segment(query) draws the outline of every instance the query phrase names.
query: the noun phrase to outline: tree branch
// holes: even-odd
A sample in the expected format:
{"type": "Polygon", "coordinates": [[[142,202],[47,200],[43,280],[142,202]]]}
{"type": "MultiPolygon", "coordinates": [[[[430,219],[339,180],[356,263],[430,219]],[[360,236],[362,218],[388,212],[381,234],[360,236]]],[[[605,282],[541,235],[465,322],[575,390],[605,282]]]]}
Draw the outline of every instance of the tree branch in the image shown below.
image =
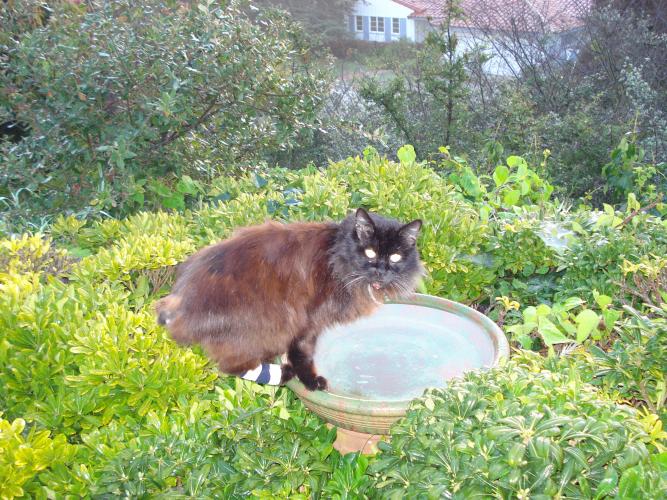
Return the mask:
{"type": "Polygon", "coordinates": [[[643,211],[647,211],[655,208],[658,204],[662,202],[663,195],[661,194],[655,201],[645,207],[641,207],[635,210],[628,215],[621,223],[619,227],[625,226],[628,222],[636,216],[643,211]]]}
{"type": "Polygon", "coordinates": [[[219,110],[219,105],[217,110],[215,105],[218,104],[217,96],[207,107],[199,117],[192,123],[187,125],[182,129],[173,131],[164,137],[151,148],[151,152],[157,149],[165,146],[176,140],[184,135],[188,132],[197,128],[203,123],[212,115],[219,110]]]}

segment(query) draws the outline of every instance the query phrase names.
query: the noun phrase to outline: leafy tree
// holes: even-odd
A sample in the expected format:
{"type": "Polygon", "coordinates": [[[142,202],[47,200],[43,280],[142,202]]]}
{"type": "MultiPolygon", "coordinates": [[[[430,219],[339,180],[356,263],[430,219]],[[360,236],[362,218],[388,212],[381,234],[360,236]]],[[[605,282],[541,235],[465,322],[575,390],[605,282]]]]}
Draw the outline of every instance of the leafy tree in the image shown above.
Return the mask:
{"type": "Polygon", "coordinates": [[[455,125],[456,105],[466,94],[466,85],[467,81],[466,66],[470,59],[470,54],[466,52],[458,53],[458,38],[452,30],[452,21],[463,17],[463,11],[458,4],[458,0],[449,0],[445,9],[445,20],[440,30],[428,33],[425,43],[425,50],[420,53],[420,63],[423,69],[423,79],[426,89],[432,96],[435,103],[443,106],[445,110],[444,137],[444,144],[449,145],[453,129],[455,125]]]}
{"type": "Polygon", "coordinates": [[[629,12],[646,16],[650,21],[651,25],[651,29],[657,33],[667,33],[667,11],[665,11],[662,0],[595,0],[594,4],[600,7],[604,7],[610,5],[619,11],[624,12],[629,12]]]}
{"type": "Polygon", "coordinates": [[[259,0],[255,4],[280,8],[290,13],[294,20],[299,22],[310,34],[321,38],[326,42],[332,42],[348,36],[347,26],[345,15],[350,12],[356,1],[351,0],[259,0]]]}
{"type": "Polygon", "coordinates": [[[132,180],[174,173],[214,174],[225,164],[260,161],[307,138],[307,129],[317,126],[317,114],[329,83],[324,71],[308,66],[308,49],[298,29],[288,18],[274,13],[249,16],[246,2],[209,0],[196,6],[150,0],[89,3],[83,16],[61,11],[43,28],[36,28],[28,35],[7,41],[8,56],[2,63],[0,78],[0,115],[13,116],[30,127],[33,133],[19,144],[0,146],[0,162],[4,163],[1,195],[26,186],[41,197],[47,209],[57,209],[76,200],[98,200],[98,205],[110,211],[128,197],[141,195],[142,184],[134,185],[132,180]]]}
{"type": "Polygon", "coordinates": [[[449,145],[456,139],[456,131],[461,127],[465,112],[464,100],[468,93],[468,76],[465,68],[473,60],[473,51],[460,50],[458,39],[452,28],[452,23],[463,16],[458,0],[449,0],[445,8],[443,22],[435,29],[428,34],[423,45],[416,53],[415,61],[385,84],[374,78],[365,79],[360,88],[361,95],[381,108],[388,119],[404,137],[409,142],[414,145],[420,157],[424,157],[427,151],[436,151],[438,146],[449,145]]]}

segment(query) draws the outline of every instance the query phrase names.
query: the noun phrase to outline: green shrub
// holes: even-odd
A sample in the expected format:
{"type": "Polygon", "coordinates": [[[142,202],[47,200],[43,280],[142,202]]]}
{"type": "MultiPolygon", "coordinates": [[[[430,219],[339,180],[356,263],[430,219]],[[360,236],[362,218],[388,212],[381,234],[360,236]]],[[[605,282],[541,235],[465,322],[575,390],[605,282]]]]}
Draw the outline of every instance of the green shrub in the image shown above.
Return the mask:
{"type": "MultiPolygon", "coordinates": [[[[76,264],[67,283],[39,279],[44,270],[16,268],[0,280],[0,404],[11,415],[24,414],[37,428],[59,433],[54,448],[69,440],[81,444],[60,457],[79,465],[68,467],[52,467],[39,476],[39,491],[60,495],[118,495],[167,494],[214,495],[222,491],[238,497],[263,490],[279,496],[319,490],[331,469],[332,433],[313,415],[307,412],[288,391],[262,387],[231,377],[221,378],[198,351],[179,349],[156,324],[152,308],[154,295],[147,291],[143,301],[133,299],[133,273],[149,267],[150,260],[160,260],[159,254],[139,255],[123,238],[76,264]],[[270,480],[278,469],[285,482],[270,480]],[[106,265],[108,255],[117,255],[106,265]],[[293,453],[297,462],[288,461],[293,453]]],[[[143,234],[155,250],[166,243],[142,232],[154,223],[153,233],[173,227],[179,218],[159,224],[160,215],[142,214],[120,224],[119,235],[143,234]]],[[[26,485],[35,472],[18,462],[18,470],[2,468],[19,488],[24,476],[26,485]]],[[[31,243],[34,248],[48,249],[48,242],[37,239],[31,243]]],[[[49,463],[37,467],[41,472],[49,463]]]]}
{"type": "MultiPolygon", "coordinates": [[[[554,188],[539,175],[537,169],[530,168],[523,157],[511,156],[496,166],[491,176],[476,174],[465,159],[451,154],[447,148],[440,148],[444,158],[437,164],[437,168],[461,196],[472,205],[488,228],[485,235],[479,234],[482,244],[479,252],[463,256],[463,260],[476,265],[468,271],[468,278],[472,281],[476,273],[486,296],[476,298],[493,301],[496,296],[511,295],[523,303],[552,295],[553,281],[546,277],[547,273],[558,265],[556,256],[563,251],[562,235],[555,237],[551,234],[554,230],[562,232],[563,221],[554,222],[568,215],[565,209],[549,201],[554,188]]],[[[544,152],[544,161],[538,170],[544,170],[548,152],[544,152]]]]}
{"type": "Polygon", "coordinates": [[[602,171],[610,151],[618,139],[626,130],[624,120],[610,116],[613,112],[607,109],[599,96],[579,97],[580,101],[570,110],[550,113],[535,117],[533,131],[538,141],[553,152],[548,163],[549,177],[565,198],[574,199],[587,195],[593,197],[596,203],[608,200],[608,196],[603,191],[606,179],[602,171]]]}
{"type": "Polygon", "coordinates": [[[2,275],[7,276],[18,273],[35,272],[50,275],[61,275],[70,268],[72,261],[64,250],[54,248],[51,242],[43,239],[40,235],[24,235],[15,238],[0,240],[0,282],[2,282],[2,275]]]}
{"type": "Polygon", "coordinates": [[[576,225],[577,237],[573,239],[568,252],[564,253],[559,260],[559,267],[564,270],[563,275],[559,282],[556,297],[561,300],[575,294],[592,301],[592,290],[614,297],[619,294],[623,275],[622,268],[624,261],[634,263],[639,262],[642,257],[651,254],[664,254],[667,249],[663,221],[642,215],[632,219],[631,223],[623,225],[621,220],[628,215],[617,212],[610,206],[606,204],[606,212],[589,214],[590,220],[594,221],[594,227],[588,228],[576,225]]]}
{"type": "Polygon", "coordinates": [[[557,263],[555,257],[556,252],[546,245],[540,232],[544,221],[537,220],[524,214],[510,213],[505,212],[497,215],[494,226],[495,230],[487,245],[489,254],[494,257],[494,264],[500,277],[509,277],[514,276],[529,277],[535,274],[542,275],[546,274],[551,268],[555,268],[557,263]]]}
{"type": "MultiPolygon", "coordinates": [[[[53,17],[65,12],[72,14],[79,13],[83,10],[77,2],[68,0],[7,0],[0,5],[0,17],[3,21],[3,29],[0,33],[0,50],[5,50],[24,35],[34,30],[45,27],[53,17]]],[[[0,119],[5,118],[0,115],[0,119]]]]}
{"type": "MultiPolygon", "coordinates": [[[[70,215],[56,218],[49,237],[37,234],[0,240],[0,405],[9,419],[26,419],[35,435],[50,431],[54,450],[67,442],[73,445],[39,470],[21,469],[24,493],[37,497],[181,497],[342,498],[439,495],[450,488],[453,496],[476,491],[493,494],[488,477],[497,479],[497,493],[506,497],[528,488],[537,493],[561,488],[563,495],[623,492],[630,496],[643,488],[661,489],[653,460],[659,461],[663,435],[655,414],[643,415],[617,405],[584,383],[592,380],[617,397],[636,400],[642,384],[659,411],[661,354],[644,329],[641,342],[623,351],[623,336],[603,360],[602,354],[569,362],[546,361],[546,369],[533,356],[521,355],[507,367],[452,382],[450,389],[431,392],[397,428],[391,443],[379,457],[341,456],[331,448],[335,435],[288,390],[260,386],[234,377],[220,376],[198,348],[179,348],[155,322],[152,303],[168,290],[175,265],[197,249],[230,234],[237,227],[269,220],[335,220],[359,205],[405,220],[419,216],[425,222],[419,245],[429,272],[428,291],[459,300],[497,302],[487,294],[501,275],[508,282],[527,282],[562,257],[543,238],[540,223],[558,219],[574,226],[574,219],[547,202],[532,206],[528,195],[519,207],[491,207],[487,200],[471,200],[446,178],[416,161],[413,149],[401,148],[397,164],[370,150],[321,170],[263,169],[213,181],[202,193],[211,202],[177,212],[140,213],[124,219],[80,220],[70,215]],[[550,442],[535,437],[523,454],[524,465],[505,474],[508,453],[519,455],[523,441],[512,432],[497,430],[515,421],[540,422],[550,442]],[[626,361],[633,371],[631,382],[620,369],[626,361]],[[479,263],[490,255],[495,265],[479,263]]],[[[573,325],[595,340],[602,331],[592,320],[615,310],[604,297],[595,303],[571,302],[569,310],[554,304],[544,317],[567,333],[573,325]]],[[[659,224],[654,218],[636,216],[621,232],[628,237],[659,224]]],[[[521,318],[511,298],[503,297],[507,324],[517,325],[521,318]]],[[[626,263],[626,270],[652,276],[653,270],[640,263],[626,263]]],[[[665,236],[648,237],[647,248],[659,248],[665,236]]],[[[615,213],[602,222],[613,227],[620,214],[615,213]]]]}
{"type": "Polygon", "coordinates": [[[622,291],[630,301],[632,305],[638,304],[651,315],[655,315],[655,311],[667,301],[667,257],[651,254],[642,256],[637,262],[624,261],[621,267],[623,275],[620,285],[622,291]]]}
{"type": "Polygon", "coordinates": [[[647,433],[646,423],[634,409],[619,405],[596,392],[573,362],[564,359],[543,361],[538,355],[518,354],[507,366],[491,371],[466,375],[463,380],[453,380],[446,389],[431,390],[414,403],[406,418],[393,427],[391,443],[381,444],[381,453],[368,469],[374,484],[365,492],[369,497],[398,498],[464,498],[481,497],[538,499],[559,497],[610,498],[658,498],[667,492],[667,485],[659,467],[664,467],[664,455],[650,455],[661,448],[660,439],[647,433]]]}
{"type": "Polygon", "coordinates": [[[140,434],[133,434],[132,427],[119,428],[112,425],[87,434],[85,441],[89,455],[87,459],[96,465],[96,482],[90,487],[96,495],[133,496],[164,494],[209,497],[241,498],[252,494],[257,496],[307,498],[310,492],[316,496],[340,456],[333,450],[332,443],[335,433],[327,428],[319,419],[307,411],[289,391],[261,387],[233,379],[216,384],[215,391],[180,400],[167,414],[151,411],[142,425],[140,434]],[[120,446],[118,434],[127,436],[127,441],[120,446]]]}
{"type": "Polygon", "coordinates": [[[607,182],[605,189],[609,191],[611,196],[618,200],[627,199],[628,195],[639,192],[644,200],[653,201],[657,196],[658,189],[664,192],[665,184],[664,175],[659,175],[659,169],[665,165],[652,165],[644,159],[645,151],[636,144],[636,133],[630,142],[624,137],[610,155],[610,161],[604,166],[602,173],[606,176],[607,182]]]}
{"type": "Polygon", "coordinates": [[[571,297],[563,302],[559,302],[552,305],[541,304],[536,307],[530,306],[521,311],[523,321],[506,328],[506,332],[513,334],[512,339],[519,342],[525,349],[530,349],[544,345],[550,348],[556,344],[562,344],[581,343],[590,338],[597,342],[608,340],[612,330],[621,316],[621,312],[610,306],[612,299],[594,291],[595,302],[586,307],[585,301],[578,297],[571,297]],[[535,342],[536,337],[540,339],[540,343],[535,342]]]}
{"type": "MultiPolygon", "coordinates": [[[[447,174],[450,181],[466,198],[479,202],[485,202],[495,209],[508,209],[521,206],[542,205],[549,201],[554,189],[552,185],[540,176],[536,169],[530,168],[525,159],[519,156],[509,156],[506,160],[506,165],[501,162],[495,168],[491,176],[485,175],[477,175],[465,159],[451,154],[448,148],[442,147],[439,152],[445,157],[437,164],[437,168],[447,174]]],[[[539,168],[543,172],[546,168],[546,162],[550,153],[547,149],[544,153],[544,159],[539,168]]]]}
{"type": "Polygon", "coordinates": [[[83,16],[62,10],[47,26],[8,42],[8,54],[0,72],[0,114],[10,114],[33,129],[31,135],[19,143],[0,145],[0,160],[4,165],[1,196],[27,185],[33,193],[31,204],[43,213],[83,208],[89,201],[96,210],[118,212],[134,210],[144,204],[144,197],[150,195],[165,207],[182,206],[184,196],[196,194],[196,187],[180,176],[184,173],[210,176],[219,174],[218,165],[256,161],[271,156],[273,152],[292,147],[308,127],[315,126],[322,93],[328,86],[324,72],[316,68],[304,69],[309,48],[301,46],[298,29],[285,17],[249,15],[243,2],[210,0],[191,8],[182,2],[148,0],[91,3],[83,16]],[[202,150],[216,153],[215,161],[202,165],[202,150]],[[154,179],[175,172],[178,178],[165,177],[165,183],[154,179]]]}
{"type": "Polygon", "coordinates": [[[665,369],[667,365],[667,304],[663,303],[660,307],[650,307],[646,315],[628,307],[631,317],[617,329],[617,336],[612,345],[606,350],[596,346],[591,347],[591,351],[597,371],[596,383],[616,393],[618,398],[641,405],[660,416],[667,426],[667,379],[665,369]]]}
{"type": "Polygon", "coordinates": [[[227,195],[215,203],[182,213],[141,213],[123,220],[81,221],[72,217],[59,217],[53,227],[54,243],[37,235],[0,242],[7,268],[0,280],[0,403],[10,416],[24,416],[40,428],[68,436],[69,440],[80,444],[76,454],[77,468],[51,470],[41,483],[57,494],[131,496],[166,494],[213,495],[221,491],[232,496],[318,496],[329,480],[341,457],[332,450],[333,435],[287,391],[264,388],[232,378],[220,378],[198,349],[179,349],[155,323],[152,304],[170,278],[167,271],[199,247],[228,235],[235,227],[261,222],[270,217],[309,220],[343,217],[353,202],[406,218],[423,214],[433,228],[423,236],[427,244],[425,258],[433,261],[432,287],[449,287],[439,276],[461,284],[452,293],[466,293],[466,273],[451,263],[459,252],[473,253],[476,240],[470,229],[483,228],[471,207],[456,199],[444,180],[425,167],[413,162],[398,164],[376,157],[350,159],[322,172],[311,169],[295,173],[278,170],[214,182],[214,196],[227,195]],[[55,251],[69,259],[74,254],[81,258],[61,273],[64,281],[48,278],[50,266],[41,264],[43,256],[55,251]],[[437,231],[437,224],[446,222],[447,231],[437,231]],[[453,272],[438,269],[446,264],[453,272]]]}
{"type": "Polygon", "coordinates": [[[429,288],[435,293],[442,293],[467,301],[479,296],[483,288],[489,281],[489,272],[462,257],[478,253],[488,231],[487,226],[475,212],[473,207],[459,198],[449,184],[425,165],[414,162],[414,153],[405,157],[402,163],[391,162],[369,147],[363,158],[357,157],[330,164],[326,170],[307,169],[291,172],[280,169],[270,169],[261,174],[257,173],[247,174],[236,179],[225,178],[215,180],[210,195],[222,202],[206,206],[197,212],[196,221],[190,225],[198,243],[207,243],[227,236],[233,227],[258,223],[268,218],[291,220],[342,219],[351,207],[362,206],[400,219],[421,218],[426,222],[420,236],[420,249],[429,270],[429,288]]]}
{"type": "Polygon", "coordinates": [[[43,496],[44,490],[40,491],[40,484],[39,475],[48,469],[61,470],[66,470],[66,466],[71,462],[76,453],[76,447],[67,443],[65,436],[59,434],[52,439],[48,430],[38,431],[36,427],[32,426],[28,432],[26,428],[26,422],[22,419],[15,419],[12,423],[0,417],[0,499],[10,499],[18,497],[33,497],[39,491],[43,496]]]}

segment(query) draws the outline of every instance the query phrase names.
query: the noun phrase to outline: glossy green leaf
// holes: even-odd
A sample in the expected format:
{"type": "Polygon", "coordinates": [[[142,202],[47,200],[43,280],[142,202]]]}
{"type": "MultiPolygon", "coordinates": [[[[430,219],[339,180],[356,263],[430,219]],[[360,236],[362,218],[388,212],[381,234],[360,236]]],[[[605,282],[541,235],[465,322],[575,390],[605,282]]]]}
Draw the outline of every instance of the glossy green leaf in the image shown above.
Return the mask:
{"type": "Polygon", "coordinates": [[[517,204],[520,198],[521,194],[519,190],[513,190],[515,189],[507,191],[506,191],[503,198],[503,204],[507,206],[512,206],[517,204]]]}
{"type": "Polygon", "coordinates": [[[557,327],[553,322],[546,318],[542,318],[539,322],[538,332],[544,340],[545,344],[549,346],[554,344],[570,342],[571,340],[566,337],[557,327]]]}
{"type": "Polygon", "coordinates": [[[600,320],[600,315],[589,309],[584,309],[576,316],[575,321],[577,325],[577,336],[576,338],[578,342],[582,342],[588,338],[593,330],[596,328],[600,320]]]}
{"type": "Polygon", "coordinates": [[[500,186],[506,182],[509,176],[509,170],[506,166],[502,165],[498,165],[495,169],[493,175],[493,179],[496,185],[496,186],[500,186]]]}
{"type": "Polygon", "coordinates": [[[397,156],[400,162],[408,165],[414,163],[416,159],[416,154],[413,145],[406,145],[401,147],[398,151],[397,156]]]}

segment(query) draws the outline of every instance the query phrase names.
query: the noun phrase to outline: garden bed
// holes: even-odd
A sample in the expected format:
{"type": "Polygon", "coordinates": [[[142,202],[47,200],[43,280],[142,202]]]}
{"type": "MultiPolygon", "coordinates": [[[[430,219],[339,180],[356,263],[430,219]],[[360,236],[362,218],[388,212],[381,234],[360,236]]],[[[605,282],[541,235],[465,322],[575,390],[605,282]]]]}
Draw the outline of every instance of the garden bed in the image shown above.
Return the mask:
{"type": "Polygon", "coordinates": [[[60,216],[44,234],[16,235],[0,241],[0,439],[0,497],[189,495],[198,497],[329,498],[441,497],[466,498],[476,494],[523,498],[580,497],[658,498],[665,491],[666,443],[658,414],[664,419],[666,335],[664,274],[667,245],[664,221],[629,204],[622,211],[609,207],[593,221],[587,209],[570,212],[550,200],[551,190],[520,158],[513,157],[489,179],[479,179],[463,169],[448,177],[415,162],[410,147],[399,151],[400,163],[391,162],[367,149],[364,156],[333,164],[325,171],[259,171],[242,177],[217,179],[203,189],[201,206],[176,212],[141,213],[123,220],[83,220],[60,216]],[[422,218],[425,222],[419,244],[428,273],[426,292],[474,305],[503,325],[516,350],[510,364],[427,392],[392,430],[392,438],[375,458],[339,454],[331,447],[336,436],[287,389],[265,387],[219,374],[199,350],[178,347],[154,321],[153,302],[168,291],[174,266],[200,247],[229,235],[234,228],[271,218],[282,220],[339,219],[357,205],[403,219],[422,218]],[[546,245],[541,231],[547,221],[572,232],[565,247],[546,245]]]}

